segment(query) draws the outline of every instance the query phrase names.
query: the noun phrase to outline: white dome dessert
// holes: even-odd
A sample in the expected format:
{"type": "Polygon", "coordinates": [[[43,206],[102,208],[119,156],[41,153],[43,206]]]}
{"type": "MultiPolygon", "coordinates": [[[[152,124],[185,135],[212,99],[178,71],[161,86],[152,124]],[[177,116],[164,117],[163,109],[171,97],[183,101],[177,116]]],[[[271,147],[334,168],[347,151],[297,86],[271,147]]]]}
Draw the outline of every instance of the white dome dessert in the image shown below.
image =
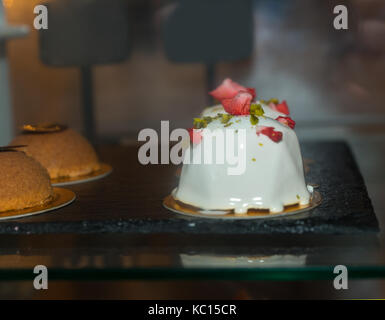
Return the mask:
{"type": "MultiPolygon", "coordinates": [[[[224,210],[233,209],[236,214],[245,214],[250,209],[259,209],[268,210],[272,213],[278,213],[283,211],[285,206],[298,204],[303,205],[309,204],[311,196],[305,182],[303,164],[300,148],[297,137],[293,129],[277,120],[278,117],[288,116],[275,110],[257,100],[265,114],[258,117],[258,123],[253,125],[250,119],[251,115],[231,115],[220,105],[205,109],[201,117],[211,117],[205,128],[210,129],[211,133],[218,131],[234,130],[235,136],[242,130],[245,134],[244,143],[238,143],[235,137],[235,154],[240,154],[245,147],[245,169],[243,173],[238,175],[228,175],[229,163],[219,164],[215,163],[205,164],[184,163],[178,188],[172,193],[175,199],[189,205],[205,210],[206,214],[216,214],[215,210],[224,210]],[[271,132],[279,134],[279,141],[261,131],[268,127],[271,132]],[[230,118],[224,124],[223,115],[230,118]]],[[[188,147],[192,153],[192,159],[201,159],[204,148],[200,148],[197,144],[192,144],[188,147]]],[[[201,130],[203,143],[208,130],[201,130]]],[[[212,142],[212,152],[216,150],[216,141],[212,142]]]]}

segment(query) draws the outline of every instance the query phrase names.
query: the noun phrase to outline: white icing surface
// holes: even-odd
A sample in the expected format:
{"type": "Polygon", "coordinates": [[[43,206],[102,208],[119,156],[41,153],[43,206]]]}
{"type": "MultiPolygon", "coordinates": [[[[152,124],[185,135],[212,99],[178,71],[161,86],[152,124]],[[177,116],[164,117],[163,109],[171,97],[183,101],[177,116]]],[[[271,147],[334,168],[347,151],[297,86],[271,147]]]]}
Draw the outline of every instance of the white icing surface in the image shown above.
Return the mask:
{"type": "MultiPolygon", "coordinates": [[[[176,199],[206,210],[225,209],[234,209],[236,213],[246,213],[249,208],[268,209],[272,212],[282,212],[285,205],[296,204],[309,204],[310,195],[305,182],[302,158],[297,137],[293,130],[275,120],[281,114],[264,105],[265,117],[259,117],[258,126],[267,126],[283,133],[283,138],[278,144],[263,134],[257,135],[257,126],[250,123],[250,116],[235,116],[230,119],[231,125],[226,128],[218,119],[209,123],[207,128],[212,130],[245,129],[246,135],[245,145],[236,143],[235,153],[240,152],[239,148],[246,148],[246,171],[240,175],[228,175],[228,164],[183,164],[179,185],[175,194],[176,199]]],[[[219,113],[226,113],[220,105],[203,110],[202,116],[215,116],[219,113]]],[[[203,149],[193,145],[193,158],[202,158],[203,149]]],[[[212,146],[212,152],[215,153],[215,141],[212,146]]],[[[203,132],[203,142],[205,138],[205,132],[203,132]]]]}

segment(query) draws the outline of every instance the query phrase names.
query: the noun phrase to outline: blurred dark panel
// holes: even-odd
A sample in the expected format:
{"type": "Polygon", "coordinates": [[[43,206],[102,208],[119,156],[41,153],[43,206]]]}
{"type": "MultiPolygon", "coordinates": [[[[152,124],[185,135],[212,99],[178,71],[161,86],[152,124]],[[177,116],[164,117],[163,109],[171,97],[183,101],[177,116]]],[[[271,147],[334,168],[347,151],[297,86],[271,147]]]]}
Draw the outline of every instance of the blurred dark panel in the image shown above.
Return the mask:
{"type": "Polygon", "coordinates": [[[127,58],[131,48],[128,19],[128,13],[126,1],[120,0],[97,0],[89,1],[67,0],[62,0],[47,4],[49,15],[49,29],[40,31],[40,44],[41,48],[40,55],[44,63],[48,65],[59,66],[84,66],[98,64],[104,64],[120,62],[127,58]]]}
{"type": "Polygon", "coordinates": [[[221,61],[228,61],[237,60],[249,57],[252,53],[253,41],[253,17],[251,0],[182,0],[164,23],[164,43],[167,57],[172,61],[177,62],[190,62],[213,63],[221,61]]]}
{"type": "Polygon", "coordinates": [[[120,62],[126,59],[130,50],[128,18],[128,8],[125,0],[93,0],[89,1],[67,0],[61,0],[47,5],[49,18],[49,26],[47,30],[42,29],[40,33],[40,55],[43,62],[51,66],[74,66],[81,67],[82,94],[83,104],[83,119],[86,137],[94,143],[96,135],[94,109],[94,98],[91,65],[108,64],[120,62]]]}

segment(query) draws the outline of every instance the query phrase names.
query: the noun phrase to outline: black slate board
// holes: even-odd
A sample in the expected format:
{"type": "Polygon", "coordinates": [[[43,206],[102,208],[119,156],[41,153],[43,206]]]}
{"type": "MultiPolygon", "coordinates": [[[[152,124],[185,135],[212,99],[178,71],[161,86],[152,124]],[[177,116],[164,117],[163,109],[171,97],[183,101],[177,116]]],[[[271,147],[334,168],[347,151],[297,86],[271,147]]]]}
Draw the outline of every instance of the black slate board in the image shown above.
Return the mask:
{"type": "Polygon", "coordinates": [[[229,221],[187,217],[181,216],[162,208],[162,200],[177,184],[176,167],[171,165],[159,165],[141,166],[137,160],[137,147],[107,146],[100,147],[98,151],[103,161],[114,166],[114,172],[105,179],[83,184],[67,186],[77,194],[77,200],[69,206],[53,212],[17,220],[0,222],[0,234],[91,233],[114,233],[153,234],[157,233],[229,235],[235,234],[356,234],[375,233],[379,231],[378,223],[362,177],[348,145],[343,142],[308,142],[300,144],[304,158],[313,160],[306,181],[319,184],[318,191],[322,194],[323,200],[322,204],[310,212],[299,215],[265,220],[237,220],[229,221]]]}

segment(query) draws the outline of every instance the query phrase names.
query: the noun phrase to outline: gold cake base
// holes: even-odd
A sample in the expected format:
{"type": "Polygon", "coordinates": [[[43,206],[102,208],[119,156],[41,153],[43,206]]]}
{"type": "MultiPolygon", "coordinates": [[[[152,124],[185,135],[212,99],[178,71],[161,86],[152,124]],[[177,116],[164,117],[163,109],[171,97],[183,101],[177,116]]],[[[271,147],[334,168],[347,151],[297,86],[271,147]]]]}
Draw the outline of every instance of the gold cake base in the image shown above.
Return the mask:
{"type": "Polygon", "coordinates": [[[17,210],[13,210],[2,212],[0,212],[0,220],[6,220],[11,219],[22,218],[43,213],[57,209],[65,206],[73,202],[76,198],[75,193],[70,190],[61,188],[53,188],[54,193],[51,200],[43,204],[36,206],[24,209],[17,210]]]}
{"type": "Polygon", "coordinates": [[[63,177],[59,178],[51,179],[51,184],[54,186],[64,186],[74,184],[84,183],[100,179],[105,177],[109,175],[112,171],[112,167],[108,164],[102,163],[100,169],[92,172],[86,175],[84,175],[73,177],[63,177]]]}
{"type": "Polygon", "coordinates": [[[216,210],[206,210],[186,204],[174,198],[173,193],[167,196],[163,201],[163,206],[168,209],[176,213],[184,215],[202,218],[221,219],[265,219],[283,217],[299,214],[313,209],[321,203],[322,199],[320,193],[316,191],[313,191],[309,204],[303,205],[298,204],[286,206],[284,207],[284,211],[277,213],[272,213],[268,210],[256,209],[249,209],[247,213],[243,214],[236,214],[233,209],[223,210],[224,209],[216,210]]]}

